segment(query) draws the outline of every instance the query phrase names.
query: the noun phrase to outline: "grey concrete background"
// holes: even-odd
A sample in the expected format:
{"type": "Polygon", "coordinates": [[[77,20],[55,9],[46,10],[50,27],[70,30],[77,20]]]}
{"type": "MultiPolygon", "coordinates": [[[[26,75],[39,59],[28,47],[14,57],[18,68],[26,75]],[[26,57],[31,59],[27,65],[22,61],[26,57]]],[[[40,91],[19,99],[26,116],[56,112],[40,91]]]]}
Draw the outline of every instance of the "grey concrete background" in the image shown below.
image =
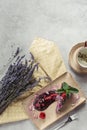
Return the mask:
{"type": "MultiPolygon", "coordinates": [[[[9,58],[18,46],[19,46],[24,49],[24,51],[28,50],[29,47],[35,37],[40,37],[45,38],[49,40],[55,41],[59,47],[64,60],[65,64],[67,68],[78,82],[81,87],[87,96],[87,75],[82,75],[74,73],[70,68],[68,64],[68,58],[69,52],[73,45],[74,45],[79,42],[87,40],[87,0],[0,0],[0,68],[2,69],[3,65],[7,63],[9,58]]],[[[77,112],[79,116],[79,120],[75,121],[61,129],[64,130],[86,130],[87,128],[87,105],[82,106],[77,112]]],[[[0,125],[0,130],[25,130],[23,129],[30,130],[34,130],[36,129],[32,123],[32,122],[28,121],[23,121],[15,123],[11,123],[4,125],[0,125]]],[[[0,76],[2,75],[1,73],[0,76]]]]}

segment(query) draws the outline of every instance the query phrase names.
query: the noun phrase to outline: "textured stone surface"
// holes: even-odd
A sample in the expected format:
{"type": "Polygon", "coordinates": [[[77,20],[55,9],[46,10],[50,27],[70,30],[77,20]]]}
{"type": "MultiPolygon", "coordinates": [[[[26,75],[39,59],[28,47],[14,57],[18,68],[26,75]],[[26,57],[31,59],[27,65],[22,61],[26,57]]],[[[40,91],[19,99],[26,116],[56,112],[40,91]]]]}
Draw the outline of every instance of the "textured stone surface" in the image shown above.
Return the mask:
{"type": "MultiPolygon", "coordinates": [[[[20,46],[24,51],[28,48],[35,37],[40,37],[45,38],[49,40],[55,41],[58,45],[61,51],[65,64],[67,68],[72,74],[78,82],[81,87],[85,92],[86,96],[87,94],[87,75],[79,75],[75,73],[69,68],[68,61],[68,55],[70,50],[72,46],[79,42],[87,40],[87,28],[87,0],[71,0],[73,1],[67,0],[38,0],[0,0],[0,69],[2,69],[3,65],[8,63],[9,58],[16,49],[16,47],[20,46]]],[[[64,130],[83,130],[87,129],[86,119],[87,111],[87,105],[86,105],[77,111],[79,116],[79,120],[75,121],[68,125],[61,129],[64,130]]],[[[34,130],[36,129],[30,121],[23,121],[21,122],[13,123],[0,126],[0,130],[20,130],[24,129],[29,130],[29,129],[34,130]]],[[[0,72],[0,77],[2,76],[2,72],[0,72]]]]}

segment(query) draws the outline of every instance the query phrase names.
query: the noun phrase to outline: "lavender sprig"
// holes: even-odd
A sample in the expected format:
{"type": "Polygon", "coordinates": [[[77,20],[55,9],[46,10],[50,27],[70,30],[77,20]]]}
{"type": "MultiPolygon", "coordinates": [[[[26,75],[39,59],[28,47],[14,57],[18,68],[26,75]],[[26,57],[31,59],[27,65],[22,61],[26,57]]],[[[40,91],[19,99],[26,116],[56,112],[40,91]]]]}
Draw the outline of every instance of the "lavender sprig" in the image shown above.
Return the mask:
{"type": "MultiPolygon", "coordinates": [[[[31,89],[37,85],[40,81],[41,80],[37,80],[34,76],[34,74],[33,76],[34,72],[38,65],[39,64],[34,62],[34,58],[32,54],[31,56],[31,60],[30,58],[29,63],[25,58],[25,62],[23,62],[24,58],[26,57],[24,56],[20,57],[20,56],[17,57],[14,63],[10,65],[5,75],[0,82],[1,86],[2,86],[0,90],[0,114],[7,108],[10,103],[11,105],[11,102],[15,100],[15,99],[26,91],[31,89]]],[[[19,50],[18,48],[18,52],[17,50],[15,57],[18,54],[19,50]]]]}

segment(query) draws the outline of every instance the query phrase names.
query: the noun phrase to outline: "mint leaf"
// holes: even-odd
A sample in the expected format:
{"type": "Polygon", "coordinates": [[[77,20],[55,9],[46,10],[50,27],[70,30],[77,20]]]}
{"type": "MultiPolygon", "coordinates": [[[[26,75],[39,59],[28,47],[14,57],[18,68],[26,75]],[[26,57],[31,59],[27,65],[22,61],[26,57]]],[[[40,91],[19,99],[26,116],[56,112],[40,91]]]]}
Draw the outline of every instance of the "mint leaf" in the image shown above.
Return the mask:
{"type": "Polygon", "coordinates": [[[78,93],[79,91],[79,90],[75,88],[70,86],[65,82],[62,83],[62,88],[57,90],[57,92],[61,94],[61,93],[65,92],[67,96],[68,98],[70,94],[74,93],[78,93]]]}
{"type": "Polygon", "coordinates": [[[71,87],[69,89],[70,94],[71,93],[78,93],[80,91],[78,89],[71,87]]]}
{"type": "Polygon", "coordinates": [[[63,82],[62,87],[64,90],[68,90],[69,89],[69,85],[65,82],[63,82]]]}
{"type": "Polygon", "coordinates": [[[67,94],[69,94],[69,90],[67,88],[66,93],[67,94]]]}
{"type": "Polygon", "coordinates": [[[62,89],[58,89],[57,91],[58,93],[62,93],[66,91],[62,89]]]}

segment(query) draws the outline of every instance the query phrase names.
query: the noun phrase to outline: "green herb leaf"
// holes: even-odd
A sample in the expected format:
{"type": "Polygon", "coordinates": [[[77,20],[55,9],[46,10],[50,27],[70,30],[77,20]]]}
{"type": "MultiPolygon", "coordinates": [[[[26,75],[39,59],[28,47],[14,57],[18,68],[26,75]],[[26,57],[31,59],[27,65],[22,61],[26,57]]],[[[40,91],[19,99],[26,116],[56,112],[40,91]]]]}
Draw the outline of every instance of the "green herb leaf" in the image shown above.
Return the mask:
{"type": "Polygon", "coordinates": [[[58,93],[62,93],[66,91],[62,89],[58,89],[57,91],[58,93]]]}
{"type": "Polygon", "coordinates": [[[69,93],[78,93],[80,91],[78,89],[71,87],[69,89],[69,93]]]}
{"type": "Polygon", "coordinates": [[[66,92],[67,96],[69,94],[69,90],[67,88],[66,92]]]}
{"type": "Polygon", "coordinates": [[[63,82],[62,87],[64,90],[68,90],[69,89],[69,85],[65,82],[63,82]]]}
{"type": "Polygon", "coordinates": [[[70,94],[74,93],[78,93],[79,91],[79,90],[75,88],[70,86],[65,82],[62,83],[62,88],[57,90],[57,92],[61,94],[61,93],[65,92],[67,95],[68,98],[70,94]]]}

